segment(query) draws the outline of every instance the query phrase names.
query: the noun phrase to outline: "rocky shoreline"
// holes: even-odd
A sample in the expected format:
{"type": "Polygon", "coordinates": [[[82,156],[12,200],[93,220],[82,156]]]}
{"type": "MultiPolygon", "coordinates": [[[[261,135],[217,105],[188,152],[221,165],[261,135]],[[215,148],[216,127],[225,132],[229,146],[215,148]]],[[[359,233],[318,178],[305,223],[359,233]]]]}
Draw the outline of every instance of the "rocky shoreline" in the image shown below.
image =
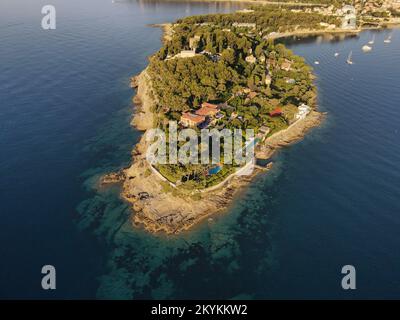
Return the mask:
{"type": "MultiPolygon", "coordinates": [[[[238,177],[234,175],[219,185],[208,190],[189,191],[174,187],[151,167],[147,161],[145,154],[148,146],[143,135],[132,152],[132,162],[131,166],[114,173],[107,174],[99,181],[103,185],[114,183],[122,183],[121,197],[132,206],[133,212],[131,216],[132,226],[142,226],[150,232],[164,232],[168,234],[176,234],[189,229],[204,219],[212,215],[226,210],[238,192],[248,186],[255,176],[270,169],[273,163],[263,168],[256,166],[251,175],[238,177]]],[[[276,151],[302,139],[309,130],[320,125],[326,115],[314,110],[304,119],[297,121],[286,129],[278,132],[267,139],[256,151],[256,158],[266,160],[270,159],[276,151]]],[[[156,98],[152,91],[151,79],[146,68],[138,75],[132,78],[130,86],[136,89],[136,94],[133,99],[135,106],[134,116],[131,122],[132,126],[141,131],[145,131],[154,127],[153,106],[157,103],[156,98]]],[[[319,30],[298,30],[289,33],[277,34],[278,38],[296,35],[300,36],[326,34],[349,33],[339,29],[335,32],[326,32],[319,30]]],[[[162,24],[164,42],[171,37],[173,31],[172,24],[162,24]]],[[[358,33],[366,28],[360,28],[350,33],[358,33]]],[[[392,22],[397,24],[397,20],[392,22]]]]}
{"type": "MultiPolygon", "coordinates": [[[[187,192],[170,186],[168,182],[163,180],[154,171],[148,163],[145,156],[147,146],[143,136],[132,152],[132,163],[130,167],[103,177],[102,184],[117,182],[123,183],[122,197],[132,206],[133,211],[131,219],[133,226],[142,226],[150,232],[158,232],[162,231],[168,234],[176,234],[187,230],[207,217],[226,210],[238,192],[248,186],[255,176],[270,169],[272,162],[265,168],[256,167],[251,175],[238,177],[233,175],[218,187],[208,190],[187,192]]],[[[267,139],[256,151],[256,158],[266,160],[270,159],[276,151],[302,139],[308,131],[320,125],[326,115],[314,110],[304,119],[297,121],[286,129],[278,132],[267,139]]],[[[136,88],[137,92],[133,99],[136,109],[131,124],[139,130],[145,131],[153,127],[153,119],[152,108],[156,102],[152,90],[152,84],[146,68],[142,73],[131,79],[131,87],[136,88]]],[[[297,35],[301,36],[313,34],[326,34],[324,32],[309,30],[301,30],[282,35],[286,37],[297,35]]],[[[164,24],[164,37],[172,32],[171,24],[164,24]]],[[[353,31],[357,34],[365,28],[353,31]]],[[[335,34],[344,32],[340,30],[335,34]]]]}
{"type": "Polygon", "coordinates": [[[155,102],[153,97],[151,94],[151,81],[146,69],[141,73],[131,79],[131,87],[136,89],[136,94],[133,99],[133,102],[135,106],[135,113],[131,123],[135,128],[141,131],[145,131],[153,127],[153,118],[152,109],[155,102]]]}
{"type": "MultiPolygon", "coordinates": [[[[176,234],[188,229],[210,215],[223,211],[230,205],[236,194],[250,183],[256,175],[269,170],[273,163],[264,168],[256,166],[251,175],[238,177],[234,175],[215,189],[189,192],[178,188],[173,188],[167,181],[163,181],[154,171],[146,159],[145,153],[148,146],[143,136],[132,152],[132,165],[118,172],[108,174],[101,179],[101,184],[122,183],[122,198],[132,206],[133,212],[131,218],[132,224],[136,226],[142,226],[150,232],[158,232],[162,231],[168,234],[176,234]]],[[[299,140],[303,137],[307,131],[319,125],[323,118],[323,114],[313,110],[305,119],[298,121],[282,132],[278,132],[269,138],[260,150],[256,153],[256,157],[267,159],[271,157],[276,150],[299,140]]],[[[134,101],[136,108],[131,124],[141,131],[145,131],[153,127],[153,121],[152,108],[155,102],[153,97],[151,80],[146,69],[141,73],[132,79],[131,84],[137,91],[134,101]]]]}

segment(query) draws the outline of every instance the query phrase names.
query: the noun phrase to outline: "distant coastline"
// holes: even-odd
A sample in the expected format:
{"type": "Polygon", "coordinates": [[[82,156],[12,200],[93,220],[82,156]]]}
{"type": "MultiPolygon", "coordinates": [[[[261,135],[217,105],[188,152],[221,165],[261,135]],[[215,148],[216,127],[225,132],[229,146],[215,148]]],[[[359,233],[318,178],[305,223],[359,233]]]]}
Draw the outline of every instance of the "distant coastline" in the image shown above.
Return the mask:
{"type": "Polygon", "coordinates": [[[288,1],[284,2],[278,1],[256,0],[162,0],[165,2],[226,2],[241,3],[245,4],[264,5],[273,5],[294,6],[305,6],[309,7],[318,6],[328,6],[328,4],[324,4],[310,3],[306,1],[304,2],[300,2],[288,1]]]}

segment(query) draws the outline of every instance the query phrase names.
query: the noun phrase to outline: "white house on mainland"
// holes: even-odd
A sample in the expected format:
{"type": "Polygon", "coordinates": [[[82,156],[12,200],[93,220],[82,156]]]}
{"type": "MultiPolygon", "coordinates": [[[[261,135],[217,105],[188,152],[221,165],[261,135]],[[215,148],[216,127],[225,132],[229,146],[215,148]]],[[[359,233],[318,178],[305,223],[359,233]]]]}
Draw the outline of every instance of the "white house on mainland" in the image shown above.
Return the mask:
{"type": "Polygon", "coordinates": [[[349,5],[345,5],[340,11],[339,9],[339,13],[342,17],[342,24],[341,28],[344,29],[356,29],[357,27],[357,19],[356,10],[354,6],[349,5]]]}
{"type": "Polygon", "coordinates": [[[243,23],[235,22],[231,25],[234,27],[243,28],[250,28],[255,29],[256,27],[256,23],[243,23]]]}

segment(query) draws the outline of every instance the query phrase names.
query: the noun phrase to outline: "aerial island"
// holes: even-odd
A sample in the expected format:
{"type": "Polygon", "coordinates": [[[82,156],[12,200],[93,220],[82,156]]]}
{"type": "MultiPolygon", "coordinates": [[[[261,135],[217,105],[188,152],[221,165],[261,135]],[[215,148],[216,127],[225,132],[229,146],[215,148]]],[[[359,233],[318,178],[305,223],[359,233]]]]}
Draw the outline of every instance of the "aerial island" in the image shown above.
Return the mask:
{"type": "MultiPolygon", "coordinates": [[[[163,47],[150,57],[148,67],[132,79],[131,85],[138,92],[134,98],[135,112],[132,123],[138,130],[145,131],[155,128],[167,131],[172,122],[177,122],[179,131],[189,127],[200,134],[200,129],[253,129],[256,137],[253,141],[255,153],[254,170],[248,175],[237,174],[244,168],[240,163],[225,164],[221,163],[196,164],[170,163],[153,164],[149,162],[146,156],[149,144],[144,135],[132,152],[132,165],[117,172],[108,174],[101,179],[102,184],[122,182],[122,197],[133,207],[132,224],[142,226],[152,232],[163,231],[170,234],[186,230],[201,220],[227,208],[237,192],[250,183],[257,174],[268,171],[273,165],[271,157],[276,150],[299,140],[311,129],[319,125],[325,116],[317,110],[317,90],[314,84],[313,68],[302,58],[287,49],[280,39],[294,35],[309,35],[325,33],[358,33],[364,28],[382,28],[389,24],[399,22],[400,3],[395,1],[361,1],[353,6],[341,1],[320,1],[316,3],[293,3],[253,5],[243,10],[228,14],[213,14],[194,16],[181,19],[172,24],[164,24],[163,47]]],[[[184,141],[179,141],[177,148],[183,147],[184,141]]]]}

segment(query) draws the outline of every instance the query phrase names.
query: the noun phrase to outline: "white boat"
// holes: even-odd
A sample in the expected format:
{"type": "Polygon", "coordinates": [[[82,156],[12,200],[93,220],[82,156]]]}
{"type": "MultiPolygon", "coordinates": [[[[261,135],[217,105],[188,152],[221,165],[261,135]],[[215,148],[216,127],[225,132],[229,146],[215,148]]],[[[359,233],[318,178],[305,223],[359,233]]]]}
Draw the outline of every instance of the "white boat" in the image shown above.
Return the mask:
{"type": "Polygon", "coordinates": [[[374,34],[372,40],[369,41],[368,44],[373,45],[375,41],[375,36],[374,34]]]}
{"type": "Polygon", "coordinates": [[[367,45],[364,45],[362,48],[363,51],[366,52],[370,52],[372,49],[373,48],[367,45]]]}
{"type": "Polygon", "coordinates": [[[348,64],[352,65],[353,64],[352,57],[352,51],[351,51],[346,61],[348,64]]]}
{"type": "Polygon", "coordinates": [[[321,63],[319,61],[315,61],[314,63],[315,65],[319,65],[321,63]]]}
{"type": "Polygon", "coordinates": [[[387,39],[384,40],[384,43],[391,43],[391,41],[392,35],[389,35],[387,39]]]}
{"type": "Polygon", "coordinates": [[[333,55],[336,57],[340,56],[339,55],[339,53],[337,52],[333,55]]]}

